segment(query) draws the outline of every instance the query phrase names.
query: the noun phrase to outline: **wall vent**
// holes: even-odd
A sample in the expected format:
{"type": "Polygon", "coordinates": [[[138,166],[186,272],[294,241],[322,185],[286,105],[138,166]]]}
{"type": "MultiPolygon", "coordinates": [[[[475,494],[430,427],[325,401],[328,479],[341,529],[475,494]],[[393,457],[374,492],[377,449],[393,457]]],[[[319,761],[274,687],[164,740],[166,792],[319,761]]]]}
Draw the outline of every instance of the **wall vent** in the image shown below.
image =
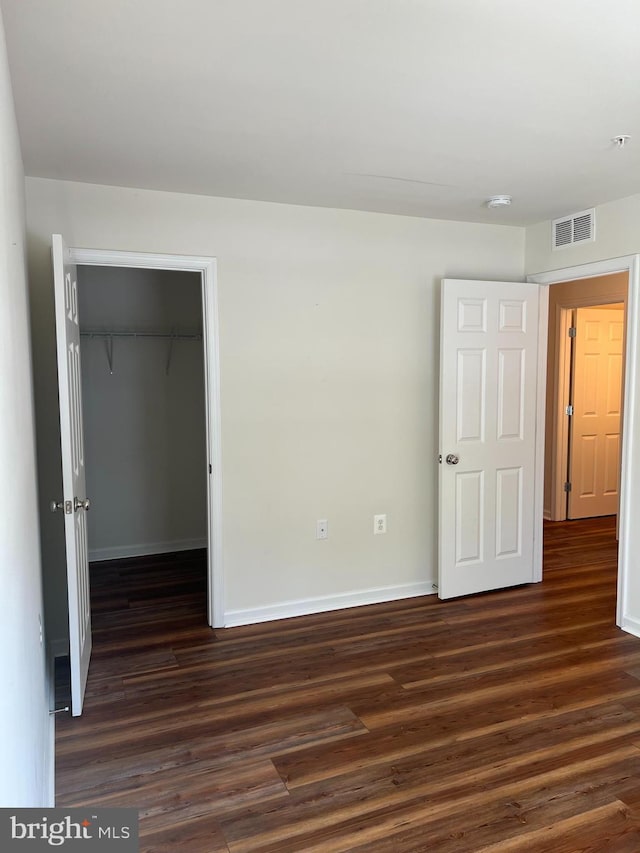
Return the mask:
{"type": "Polygon", "coordinates": [[[553,250],[564,248],[572,245],[595,241],[595,209],[590,209],[557,219],[552,222],[552,246],[553,250]]]}

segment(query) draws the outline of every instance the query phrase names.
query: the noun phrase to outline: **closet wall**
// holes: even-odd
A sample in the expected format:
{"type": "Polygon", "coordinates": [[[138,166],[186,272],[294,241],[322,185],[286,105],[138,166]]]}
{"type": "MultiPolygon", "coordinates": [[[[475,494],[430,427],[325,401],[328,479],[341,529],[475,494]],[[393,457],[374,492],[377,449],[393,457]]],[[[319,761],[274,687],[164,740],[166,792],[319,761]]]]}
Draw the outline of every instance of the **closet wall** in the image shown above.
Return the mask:
{"type": "Polygon", "coordinates": [[[168,337],[112,337],[111,369],[107,352],[110,338],[86,336],[89,331],[187,332],[202,334],[201,282],[198,273],[96,267],[78,267],[82,346],[81,350],[87,491],[92,503],[88,518],[90,560],[109,559],[206,546],[206,463],[203,340],[174,340],[172,345],[168,337]]]}

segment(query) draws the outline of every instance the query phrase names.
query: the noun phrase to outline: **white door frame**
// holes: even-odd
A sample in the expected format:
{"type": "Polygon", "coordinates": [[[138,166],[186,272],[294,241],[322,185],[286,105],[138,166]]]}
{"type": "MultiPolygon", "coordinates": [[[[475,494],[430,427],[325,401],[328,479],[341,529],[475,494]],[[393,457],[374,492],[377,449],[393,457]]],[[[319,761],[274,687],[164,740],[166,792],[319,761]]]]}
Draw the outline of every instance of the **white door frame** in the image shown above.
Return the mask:
{"type": "Polygon", "coordinates": [[[222,490],[221,475],[222,469],[218,314],[216,259],[209,257],[172,255],[91,249],[69,248],[70,260],[77,265],[120,267],[197,272],[202,276],[203,339],[205,358],[205,390],[206,436],[209,470],[207,479],[208,559],[208,622],[213,627],[224,627],[224,602],[222,553],[222,490]]]}
{"type": "Polygon", "coordinates": [[[636,254],[529,275],[527,280],[541,285],[541,304],[546,304],[546,309],[541,315],[540,333],[541,343],[539,355],[537,432],[538,436],[537,477],[538,488],[536,501],[537,525],[541,535],[543,522],[544,450],[546,362],[546,345],[548,330],[548,286],[562,281],[599,276],[617,272],[628,272],[628,287],[626,345],[625,359],[627,368],[625,373],[621,465],[617,604],[617,626],[640,637],[640,619],[628,611],[630,592],[638,593],[640,589],[632,589],[632,560],[635,548],[632,504],[640,498],[640,459],[634,449],[633,438],[640,426],[640,371],[638,367],[639,346],[640,272],[640,255],[636,254]]]}

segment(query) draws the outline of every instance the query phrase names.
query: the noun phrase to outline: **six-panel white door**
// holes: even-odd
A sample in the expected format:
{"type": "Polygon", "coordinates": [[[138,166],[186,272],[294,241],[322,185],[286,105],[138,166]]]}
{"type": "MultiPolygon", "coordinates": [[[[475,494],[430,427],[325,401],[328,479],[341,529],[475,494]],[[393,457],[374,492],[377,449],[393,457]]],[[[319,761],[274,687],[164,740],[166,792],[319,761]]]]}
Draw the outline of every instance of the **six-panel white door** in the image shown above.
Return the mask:
{"type": "Polygon", "coordinates": [[[72,715],[81,715],[92,646],[86,513],[89,504],[86,498],[80,362],[80,338],[76,267],[68,261],[68,251],[60,235],[53,235],[52,242],[56,324],[62,467],[63,499],[60,503],[64,518],[67,570],[69,617],[69,646],[71,675],[72,715]]]}
{"type": "Polygon", "coordinates": [[[534,568],[535,466],[536,394],[539,286],[533,284],[456,280],[443,280],[441,310],[439,524],[439,597],[446,598],[537,581],[534,568]]]}
{"type": "Polygon", "coordinates": [[[577,308],[573,385],[573,413],[570,426],[570,484],[568,518],[573,519],[614,514],[618,512],[618,489],[620,466],[620,432],[623,362],[624,310],[620,308],[577,308]]]}

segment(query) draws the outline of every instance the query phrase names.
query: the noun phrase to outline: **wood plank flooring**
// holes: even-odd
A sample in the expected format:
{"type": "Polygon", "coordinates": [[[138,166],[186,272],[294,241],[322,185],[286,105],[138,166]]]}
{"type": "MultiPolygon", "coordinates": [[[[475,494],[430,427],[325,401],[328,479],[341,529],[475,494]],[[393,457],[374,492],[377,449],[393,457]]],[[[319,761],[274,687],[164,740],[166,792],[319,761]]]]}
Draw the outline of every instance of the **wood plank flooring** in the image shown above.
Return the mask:
{"type": "Polygon", "coordinates": [[[94,649],[83,717],[57,719],[57,786],[59,806],[128,806],[140,809],[141,851],[157,853],[277,853],[427,853],[542,853],[638,853],[640,849],[640,641],[615,628],[616,562],[615,518],[546,524],[544,583],[443,603],[433,596],[215,632],[206,626],[203,552],[92,566],[94,649]]]}

